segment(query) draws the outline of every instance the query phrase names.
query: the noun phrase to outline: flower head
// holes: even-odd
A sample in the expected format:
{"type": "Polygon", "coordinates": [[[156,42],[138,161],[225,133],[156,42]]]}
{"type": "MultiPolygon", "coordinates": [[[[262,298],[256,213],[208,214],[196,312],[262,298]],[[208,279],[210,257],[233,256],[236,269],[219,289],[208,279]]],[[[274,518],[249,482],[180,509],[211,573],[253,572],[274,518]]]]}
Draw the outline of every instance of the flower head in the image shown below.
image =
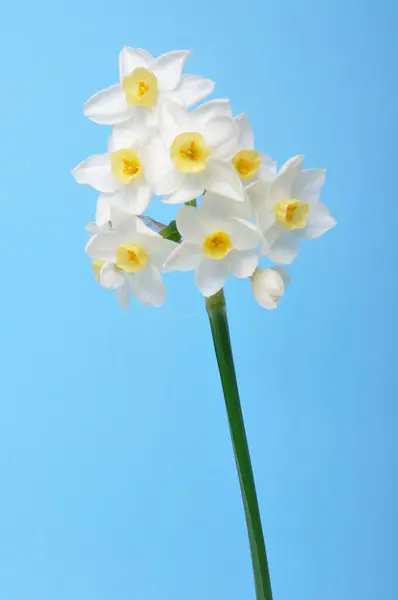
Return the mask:
{"type": "Polygon", "coordinates": [[[103,193],[98,200],[96,220],[99,226],[109,220],[109,212],[112,206],[116,206],[131,214],[139,215],[147,208],[152,197],[152,190],[147,180],[144,149],[150,133],[144,128],[138,128],[131,124],[126,124],[122,126],[115,126],[109,141],[107,154],[94,155],[82,162],[73,169],[72,174],[77,182],[90,185],[95,189],[103,193]]]}
{"type": "Polygon", "coordinates": [[[251,278],[252,292],[255,299],[259,305],[266,309],[275,309],[278,305],[280,299],[290,281],[288,274],[282,267],[274,267],[273,268],[261,269],[256,269],[251,278]]]}
{"type": "Polygon", "coordinates": [[[164,239],[157,233],[150,229],[138,218],[117,209],[113,208],[111,212],[112,225],[111,229],[102,228],[91,238],[86,247],[86,251],[90,257],[102,260],[109,265],[101,267],[100,276],[100,281],[103,286],[117,289],[127,282],[134,296],[143,304],[155,306],[159,306],[165,301],[166,291],[160,274],[163,266],[176,246],[174,242],[164,239]]]}
{"type": "Polygon", "coordinates": [[[85,114],[94,122],[102,124],[114,125],[132,120],[137,123],[142,123],[149,127],[156,127],[157,115],[157,108],[164,98],[168,98],[188,107],[200,101],[212,92],[215,84],[210,80],[197,76],[183,74],[184,64],[191,51],[172,51],[155,58],[147,51],[124,46],[119,56],[119,67],[120,83],[111,86],[97,93],[86,102],[84,109],[85,114]]]}
{"type": "Polygon", "coordinates": [[[174,102],[164,102],[159,112],[159,125],[160,135],[153,139],[148,147],[148,177],[156,193],[165,195],[164,203],[183,203],[202,194],[205,189],[221,194],[237,201],[243,201],[244,195],[242,183],[234,169],[231,160],[238,146],[237,130],[228,101],[218,100],[208,102],[189,112],[174,102]]]}
{"type": "Polygon", "coordinates": [[[206,296],[212,295],[221,289],[229,273],[241,278],[250,277],[258,263],[258,255],[255,249],[258,243],[258,234],[255,226],[245,220],[232,216],[226,210],[223,216],[219,210],[217,217],[211,209],[211,201],[206,196],[200,208],[184,206],[179,209],[176,220],[178,229],[183,237],[183,241],[172,253],[165,265],[165,270],[195,270],[195,281],[202,294],[206,296]]]}
{"type": "Polygon", "coordinates": [[[323,169],[316,169],[302,170],[302,156],[296,156],[285,163],[273,179],[261,179],[248,187],[247,194],[256,221],[263,237],[261,249],[261,253],[276,262],[288,264],[295,258],[299,250],[300,239],[317,238],[334,226],[336,222],[325,205],[319,201],[320,190],[324,183],[325,174],[323,169]]]}
{"type": "Polygon", "coordinates": [[[245,113],[242,113],[235,118],[235,122],[238,130],[238,150],[232,159],[233,166],[245,186],[257,180],[260,176],[264,179],[272,178],[276,173],[276,163],[269,157],[255,150],[254,137],[249,121],[245,113]]]}

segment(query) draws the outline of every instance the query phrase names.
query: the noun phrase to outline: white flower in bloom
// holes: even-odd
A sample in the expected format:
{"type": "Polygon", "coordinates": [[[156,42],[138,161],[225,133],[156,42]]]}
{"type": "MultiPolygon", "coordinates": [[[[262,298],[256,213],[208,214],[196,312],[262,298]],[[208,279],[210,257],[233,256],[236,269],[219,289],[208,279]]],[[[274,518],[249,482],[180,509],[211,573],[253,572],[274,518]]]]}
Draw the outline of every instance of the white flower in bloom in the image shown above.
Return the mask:
{"type": "Polygon", "coordinates": [[[160,135],[152,139],[148,146],[148,178],[155,192],[167,196],[162,200],[167,203],[182,203],[197,197],[207,190],[226,196],[237,201],[244,201],[243,185],[232,164],[232,158],[236,152],[238,145],[237,127],[232,117],[228,101],[219,100],[206,103],[189,112],[174,102],[165,101],[159,109],[159,125],[160,135]]]}
{"type": "Polygon", "coordinates": [[[316,169],[302,170],[302,156],[296,156],[285,163],[276,176],[271,180],[259,180],[248,187],[247,194],[256,220],[263,237],[261,248],[261,253],[277,263],[288,264],[297,256],[301,239],[317,238],[337,224],[326,206],[319,201],[320,190],[324,183],[325,173],[323,169],[316,169]]]}
{"type": "Polygon", "coordinates": [[[290,281],[288,274],[282,267],[274,267],[273,268],[259,269],[257,268],[254,272],[251,278],[251,282],[253,295],[258,304],[267,309],[275,309],[279,302],[280,298],[284,293],[286,288],[290,281]]]}
{"type": "Polygon", "coordinates": [[[112,287],[116,289],[120,286],[122,281],[117,275],[122,274],[136,299],[146,305],[159,306],[165,301],[166,291],[160,273],[164,264],[176,246],[174,242],[164,239],[157,233],[150,229],[138,218],[117,209],[113,208],[111,212],[112,229],[101,228],[98,233],[91,238],[86,247],[86,251],[90,257],[101,260],[112,265],[106,268],[101,269],[100,280],[103,287],[112,287]]]}
{"type": "Polygon", "coordinates": [[[252,183],[260,177],[263,179],[268,179],[276,176],[276,162],[269,157],[256,151],[254,143],[254,137],[251,126],[245,113],[242,113],[234,119],[238,129],[239,143],[238,150],[232,160],[235,169],[238,175],[241,179],[244,185],[252,183]]]}
{"type": "Polygon", "coordinates": [[[72,173],[78,183],[90,185],[94,188],[103,193],[98,200],[96,221],[99,226],[109,220],[109,211],[112,206],[117,206],[127,212],[137,215],[141,214],[147,207],[152,197],[152,190],[146,178],[146,169],[143,149],[146,143],[148,134],[145,130],[128,125],[121,130],[116,126],[111,135],[108,147],[109,153],[95,155],[85,160],[73,169],[72,173]]]}
{"type": "Polygon", "coordinates": [[[172,51],[155,58],[145,50],[128,47],[124,47],[119,56],[119,67],[120,83],[111,86],[97,93],[86,102],[84,109],[85,114],[95,123],[112,125],[130,120],[140,121],[150,127],[156,126],[156,110],[159,103],[163,98],[169,98],[188,107],[200,101],[211,93],[214,88],[214,83],[210,80],[194,75],[182,74],[185,61],[191,53],[190,51],[172,51]]]}
{"type": "Polygon", "coordinates": [[[195,270],[195,281],[202,294],[210,297],[221,289],[229,273],[241,278],[250,277],[258,264],[258,255],[255,249],[258,243],[258,233],[254,225],[244,220],[229,216],[228,211],[222,216],[215,216],[206,210],[206,205],[199,208],[184,206],[179,209],[176,220],[178,229],[183,238],[182,242],[173,252],[165,265],[165,270],[179,270],[184,271],[195,270]]]}
{"type": "Polygon", "coordinates": [[[130,286],[125,272],[117,268],[114,264],[106,262],[100,259],[92,259],[92,267],[95,277],[102,287],[115,290],[118,301],[123,309],[127,309],[129,305],[130,295],[130,286]]]}

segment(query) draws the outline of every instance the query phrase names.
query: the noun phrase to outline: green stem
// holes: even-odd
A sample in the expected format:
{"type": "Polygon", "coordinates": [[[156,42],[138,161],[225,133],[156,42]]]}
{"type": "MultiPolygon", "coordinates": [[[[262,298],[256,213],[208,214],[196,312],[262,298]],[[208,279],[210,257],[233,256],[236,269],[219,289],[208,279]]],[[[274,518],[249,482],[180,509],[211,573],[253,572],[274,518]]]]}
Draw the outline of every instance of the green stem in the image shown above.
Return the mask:
{"type": "Polygon", "coordinates": [[[231,344],[223,289],[216,294],[206,299],[206,308],[208,313],[223,390],[233,447],[245,512],[252,560],[257,600],[272,600],[272,592],[266,552],[257,497],[252,467],[243,418],[240,401],[231,344]]]}

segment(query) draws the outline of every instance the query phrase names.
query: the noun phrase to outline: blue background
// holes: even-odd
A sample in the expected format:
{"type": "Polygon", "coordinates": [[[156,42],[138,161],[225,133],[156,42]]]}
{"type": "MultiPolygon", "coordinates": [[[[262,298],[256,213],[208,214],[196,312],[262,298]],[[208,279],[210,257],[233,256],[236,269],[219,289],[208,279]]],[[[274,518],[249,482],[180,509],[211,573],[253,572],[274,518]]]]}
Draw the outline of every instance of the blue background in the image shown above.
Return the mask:
{"type": "MultiPolygon", "coordinates": [[[[253,1],[133,2],[22,0],[3,5],[0,24],[1,204],[1,249],[0,600],[189,600],[254,598],[248,543],[219,380],[202,299],[189,273],[167,275],[168,301],[161,310],[150,310],[134,303],[125,315],[110,292],[99,289],[84,251],[86,222],[93,218],[96,192],[73,181],[69,170],[86,156],[105,150],[108,130],[83,118],[82,103],[94,92],[117,81],[117,54],[124,44],[146,48],[156,55],[173,48],[194,48],[186,71],[214,78],[217,97],[230,97],[235,112],[248,111],[259,147],[281,162],[298,152],[306,155],[306,166],[327,166],[328,177],[324,197],[339,225],[320,240],[306,243],[291,269],[292,283],[278,311],[266,312],[253,302],[248,281],[230,281],[227,286],[231,330],[270,563],[275,600],[396,599],[398,595],[397,552],[397,382],[396,193],[397,86],[396,65],[398,9],[394,0],[253,1]]],[[[167,219],[171,210],[154,204],[154,216],[167,219]]]]}

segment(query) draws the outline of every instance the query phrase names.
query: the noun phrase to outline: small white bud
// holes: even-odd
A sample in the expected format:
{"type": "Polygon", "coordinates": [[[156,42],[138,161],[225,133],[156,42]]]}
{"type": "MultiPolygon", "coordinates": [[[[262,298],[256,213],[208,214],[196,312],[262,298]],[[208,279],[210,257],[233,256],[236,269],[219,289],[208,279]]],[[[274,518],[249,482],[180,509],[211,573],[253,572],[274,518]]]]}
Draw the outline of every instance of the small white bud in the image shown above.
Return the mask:
{"type": "Polygon", "coordinates": [[[282,267],[275,267],[274,268],[256,269],[251,279],[253,296],[259,305],[266,309],[275,309],[277,306],[281,297],[290,281],[288,274],[282,267]]]}

